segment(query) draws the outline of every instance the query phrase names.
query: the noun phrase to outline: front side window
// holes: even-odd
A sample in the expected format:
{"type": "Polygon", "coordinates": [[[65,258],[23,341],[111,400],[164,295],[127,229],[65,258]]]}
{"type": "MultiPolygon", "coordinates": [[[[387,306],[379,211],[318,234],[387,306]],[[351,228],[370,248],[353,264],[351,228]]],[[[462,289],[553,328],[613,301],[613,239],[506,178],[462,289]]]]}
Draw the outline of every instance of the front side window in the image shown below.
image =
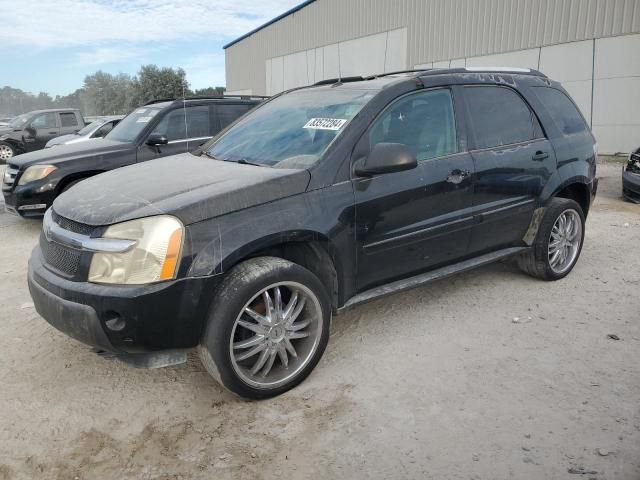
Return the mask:
{"type": "Polygon", "coordinates": [[[551,116],[555,124],[564,135],[570,135],[587,131],[587,126],[582,116],[573,103],[562,91],[548,87],[534,87],[533,89],[536,95],[546,108],[551,116]]]}
{"type": "Polygon", "coordinates": [[[87,125],[78,131],[77,134],[83,136],[87,135],[95,129],[101,124],[101,121],[96,121],[87,125]]]}
{"type": "Polygon", "coordinates": [[[135,141],[144,129],[145,129],[163,107],[154,107],[144,106],[137,109],[132,112],[115,126],[109,133],[106,138],[117,141],[131,143],[135,141]]]}
{"type": "Polygon", "coordinates": [[[465,95],[471,119],[471,123],[476,141],[476,148],[480,149],[496,147],[529,141],[542,136],[541,129],[537,119],[531,110],[518,94],[509,88],[489,86],[470,86],[464,88],[465,95]]]}
{"type": "Polygon", "coordinates": [[[74,113],[60,113],[61,121],[61,125],[62,127],[66,127],[77,126],[78,124],[76,116],[74,113]]]}
{"type": "Polygon", "coordinates": [[[56,113],[46,113],[44,114],[37,115],[31,123],[31,126],[36,129],[57,128],[56,113]]]}
{"type": "Polygon", "coordinates": [[[211,146],[207,151],[208,155],[218,159],[232,161],[242,161],[280,168],[308,168],[320,160],[328,147],[344,130],[350,121],[375,94],[371,91],[347,89],[311,88],[291,92],[276,98],[250,112],[211,146]]]}
{"type": "Polygon", "coordinates": [[[209,106],[190,106],[192,107],[180,108],[173,110],[166,115],[155,128],[153,132],[155,134],[165,135],[169,141],[183,140],[189,138],[198,138],[211,136],[209,125],[209,106]]]}
{"type": "Polygon", "coordinates": [[[406,145],[416,156],[418,161],[427,160],[431,158],[452,154],[457,152],[456,128],[452,98],[449,90],[441,89],[411,94],[400,99],[387,108],[375,122],[369,132],[369,144],[372,149],[377,143],[398,143],[406,145]]]}

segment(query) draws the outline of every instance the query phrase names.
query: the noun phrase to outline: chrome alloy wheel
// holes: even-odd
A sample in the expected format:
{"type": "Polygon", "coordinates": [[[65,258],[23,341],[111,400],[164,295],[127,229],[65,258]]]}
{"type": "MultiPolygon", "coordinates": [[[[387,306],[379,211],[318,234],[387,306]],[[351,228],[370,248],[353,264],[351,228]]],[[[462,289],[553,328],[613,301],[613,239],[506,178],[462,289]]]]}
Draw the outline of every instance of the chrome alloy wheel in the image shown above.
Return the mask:
{"type": "Polygon", "coordinates": [[[548,244],[548,254],[549,264],[552,270],[557,274],[561,274],[568,270],[572,265],[579,253],[582,239],[582,224],[580,216],[574,209],[568,209],[560,214],[553,225],[548,244]]]}
{"type": "Polygon", "coordinates": [[[0,160],[6,160],[4,161],[11,159],[13,156],[13,150],[7,145],[0,145],[0,160]]]}
{"type": "Polygon", "coordinates": [[[323,328],[323,316],[319,300],[312,291],[303,285],[295,282],[282,282],[266,287],[247,302],[236,319],[232,331],[229,348],[233,367],[237,375],[247,384],[256,388],[273,389],[285,384],[298,374],[309,362],[318,348],[323,328]]]}

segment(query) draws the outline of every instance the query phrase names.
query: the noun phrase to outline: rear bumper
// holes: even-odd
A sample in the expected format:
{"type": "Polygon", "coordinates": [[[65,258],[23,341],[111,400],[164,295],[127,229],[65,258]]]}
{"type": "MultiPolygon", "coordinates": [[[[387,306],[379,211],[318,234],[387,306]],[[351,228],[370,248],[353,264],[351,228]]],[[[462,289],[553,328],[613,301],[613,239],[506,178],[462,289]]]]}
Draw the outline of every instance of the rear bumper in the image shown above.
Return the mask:
{"type": "Polygon", "coordinates": [[[213,291],[219,279],[215,277],[189,278],[143,286],[110,286],[67,280],[49,271],[44,265],[40,247],[35,247],[29,261],[28,284],[37,312],[55,328],[87,345],[118,354],[129,353],[133,354],[192,348],[199,343],[213,291]]]}
{"type": "Polygon", "coordinates": [[[623,195],[628,199],[635,202],[640,203],[640,174],[632,173],[623,168],[622,175],[622,181],[623,195]]]}

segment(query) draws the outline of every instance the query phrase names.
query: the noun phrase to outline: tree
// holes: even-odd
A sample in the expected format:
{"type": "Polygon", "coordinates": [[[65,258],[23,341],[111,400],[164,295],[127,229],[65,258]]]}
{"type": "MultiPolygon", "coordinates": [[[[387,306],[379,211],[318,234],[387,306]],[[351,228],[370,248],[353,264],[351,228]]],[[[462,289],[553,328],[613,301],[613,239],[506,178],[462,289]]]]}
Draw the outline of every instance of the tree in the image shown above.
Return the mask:
{"type": "Polygon", "coordinates": [[[155,65],[145,65],[140,68],[137,76],[134,80],[134,95],[135,103],[139,105],[154,100],[165,98],[177,98],[189,93],[189,85],[186,79],[186,72],[181,68],[176,69],[168,68],[160,68],[155,65]]]}
{"type": "Polygon", "coordinates": [[[196,96],[217,96],[222,95],[225,93],[226,89],[227,88],[223,87],[217,86],[219,87],[210,87],[199,89],[197,89],[192,93],[196,96]]]}

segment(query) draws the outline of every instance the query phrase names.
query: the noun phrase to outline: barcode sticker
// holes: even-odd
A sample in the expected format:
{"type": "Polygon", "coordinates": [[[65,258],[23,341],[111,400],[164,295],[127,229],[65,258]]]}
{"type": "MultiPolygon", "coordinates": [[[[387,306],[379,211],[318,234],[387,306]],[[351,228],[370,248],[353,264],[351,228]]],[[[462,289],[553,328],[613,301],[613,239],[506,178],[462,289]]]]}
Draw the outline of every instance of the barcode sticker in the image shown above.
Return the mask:
{"type": "Polygon", "coordinates": [[[337,131],[348,121],[344,119],[324,118],[312,118],[305,124],[303,128],[308,129],[330,130],[337,131]]]}

